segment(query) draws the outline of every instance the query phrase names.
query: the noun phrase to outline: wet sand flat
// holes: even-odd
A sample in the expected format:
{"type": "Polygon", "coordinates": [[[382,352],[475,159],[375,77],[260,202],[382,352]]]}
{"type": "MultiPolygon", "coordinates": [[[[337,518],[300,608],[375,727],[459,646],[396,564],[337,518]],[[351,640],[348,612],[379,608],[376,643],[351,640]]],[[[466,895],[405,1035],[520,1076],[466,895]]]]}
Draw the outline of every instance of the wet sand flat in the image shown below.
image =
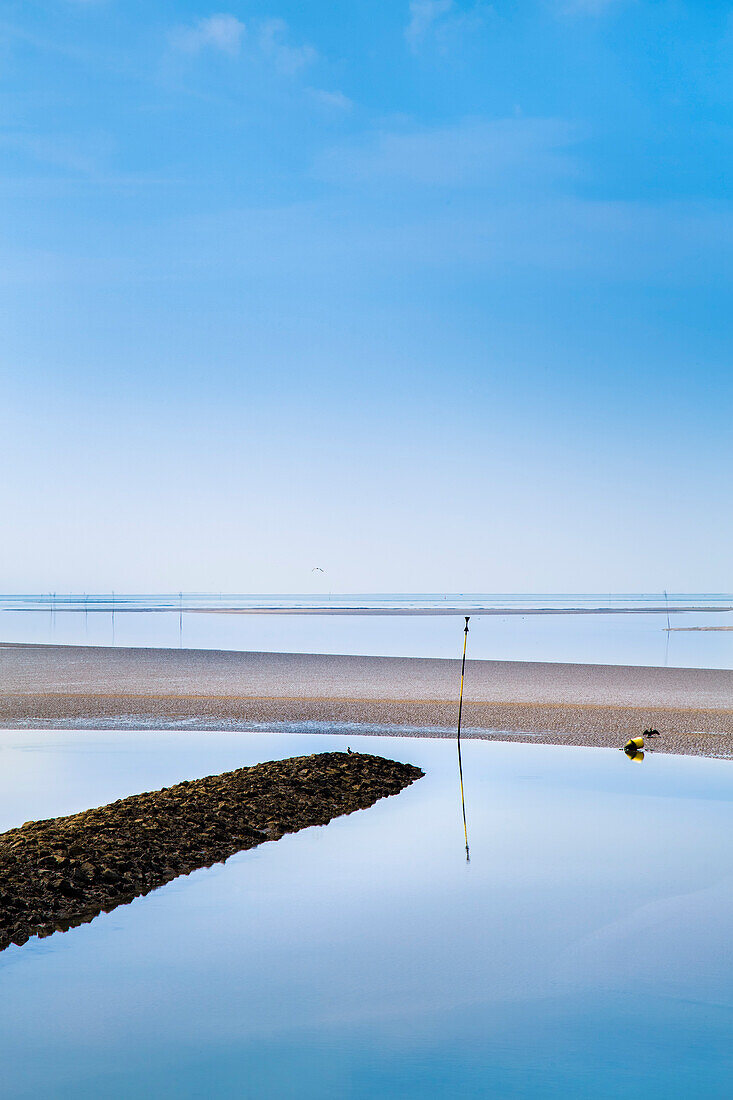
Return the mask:
{"type": "MultiPolygon", "coordinates": [[[[0,645],[0,725],[10,728],[72,727],[81,728],[237,728],[259,723],[306,722],[396,727],[390,733],[423,732],[427,726],[433,736],[450,736],[455,728],[458,660],[217,651],[30,645],[0,645]]],[[[661,731],[659,750],[722,756],[733,755],[733,671],[468,660],[464,707],[465,735],[568,744],[615,746],[626,736],[653,725],[661,731]]]]}

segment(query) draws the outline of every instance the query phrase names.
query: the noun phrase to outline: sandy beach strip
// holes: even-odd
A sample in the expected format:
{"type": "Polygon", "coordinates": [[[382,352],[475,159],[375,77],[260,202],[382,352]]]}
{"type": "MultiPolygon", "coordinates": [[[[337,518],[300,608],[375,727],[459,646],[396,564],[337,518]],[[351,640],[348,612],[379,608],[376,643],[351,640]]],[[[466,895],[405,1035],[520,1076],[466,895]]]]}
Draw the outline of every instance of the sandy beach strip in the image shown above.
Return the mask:
{"type": "MultiPolygon", "coordinates": [[[[325,732],[355,723],[367,732],[452,736],[455,727],[458,660],[220,651],[2,644],[0,648],[0,726],[11,728],[251,728],[252,724],[321,723],[325,732]]],[[[649,726],[660,729],[659,751],[733,757],[733,671],[642,667],[468,660],[463,718],[466,736],[612,747],[649,726]]]]}

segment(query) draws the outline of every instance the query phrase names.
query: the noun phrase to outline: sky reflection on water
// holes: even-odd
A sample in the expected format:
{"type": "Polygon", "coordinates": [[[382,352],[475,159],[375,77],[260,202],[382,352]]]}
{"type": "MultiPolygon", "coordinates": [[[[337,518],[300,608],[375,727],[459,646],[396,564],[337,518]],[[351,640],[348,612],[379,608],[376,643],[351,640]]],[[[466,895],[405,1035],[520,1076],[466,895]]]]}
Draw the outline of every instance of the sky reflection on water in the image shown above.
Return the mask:
{"type": "MultiPolygon", "coordinates": [[[[733,896],[729,837],[733,818],[733,766],[725,762],[653,755],[638,767],[616,751],[466,742],[463,754],[472,863],[466,866],[453,742],[349,737],[352,747],[410,760],[426,769],[425,779],[371,809],[236,856],[225,865],[200,871],[77,929],[0,954],[0,1055],[6,1096],[101,1096],[430,1097],[481,1096],[728,1096],[733,1082],[733,954],[729,946],[733,896]]],[[[1,827],[31,818],[67,813],[127,794],[265,759],[345,746],[344,737],[247,734],[10,732],[2,734],[1,827]]]]}
{"type": "MultiPolygon", "coordinates": [[[[140,612],[20,611],[0,609],[0,641],[53,644],[138,646],[397,656],[456,657],[461,653],[463,618],[459,611],[455,616],[259,614],[240,615],[171,611],[151,613],[140,612]]],[[[733,667],[733,631],[708,628],[733,627],[733,612],[672,613],[670,620],[674,628],[704,627],[704,630],[674,629],[668,634],[666,614],[652,613],[625,615],[542,615],[472,616],[468,658],[715,668],[733,667]]]]}

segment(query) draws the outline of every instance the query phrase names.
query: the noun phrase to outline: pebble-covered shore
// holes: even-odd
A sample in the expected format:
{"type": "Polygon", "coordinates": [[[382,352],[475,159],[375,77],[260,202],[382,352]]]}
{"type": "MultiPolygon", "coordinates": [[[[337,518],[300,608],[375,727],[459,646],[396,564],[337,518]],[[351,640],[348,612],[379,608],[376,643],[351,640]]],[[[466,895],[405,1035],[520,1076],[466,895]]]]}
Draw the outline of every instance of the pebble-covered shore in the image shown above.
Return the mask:
{"type": "Polygon", "coordinates": [[[332,818],[371,806],[380,798],[397,793],[424,774],[418,767],[366,754],[331,752],[265,763],[137,795],[67,817],[30,822],[0,835],[0,950],[25,943],[32,935],[46,936],[87,921],[156,888],[178,876],[223,860],[235,853],[309,826],[327,824],[332,818]]]}

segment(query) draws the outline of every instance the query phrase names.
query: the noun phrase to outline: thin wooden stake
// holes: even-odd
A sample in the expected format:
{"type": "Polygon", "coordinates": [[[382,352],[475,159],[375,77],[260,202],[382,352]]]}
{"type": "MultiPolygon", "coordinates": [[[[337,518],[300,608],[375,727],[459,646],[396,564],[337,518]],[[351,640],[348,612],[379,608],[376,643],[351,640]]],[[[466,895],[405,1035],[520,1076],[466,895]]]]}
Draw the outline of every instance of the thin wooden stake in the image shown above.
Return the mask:
{"type": "Polygon", "coordinates": [[[467,825],[462,768],[461,747],[460,737],[461,732],[462,707],[465,670],[467,641],[470,616],[465,616],[464,641],[461,671],[459,702],[457,730],[457,746],[460,786],[466,857],[468,863],[470,860],[467,832],[467,825]]]}

